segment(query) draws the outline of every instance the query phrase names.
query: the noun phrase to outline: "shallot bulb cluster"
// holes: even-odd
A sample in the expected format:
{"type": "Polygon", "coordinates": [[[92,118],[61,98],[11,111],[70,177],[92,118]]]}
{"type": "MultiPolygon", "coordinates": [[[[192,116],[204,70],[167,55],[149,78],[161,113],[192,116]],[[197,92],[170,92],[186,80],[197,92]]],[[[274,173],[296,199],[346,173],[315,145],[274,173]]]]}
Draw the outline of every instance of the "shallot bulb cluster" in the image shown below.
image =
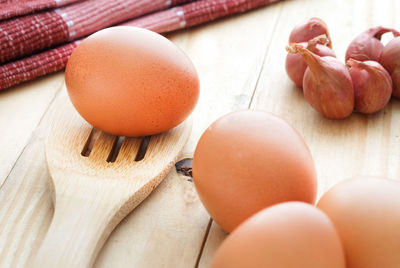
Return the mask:
{"type": "Polygon", "coordinates": [[[365,114],[375,113],[382,109],[390,100],[391,96],[400,98],[400,34],[396,30],[379,26],[367,30],[356,37],[350,44],[346,53],[346,64],[336,59],[333,51],[327,46],[330,42],[326,24],[320,19],[312,18],[307,22],[296,26],[290,35],[289,44],[286,48],[289,53],[286,59],[286,70],[290,79],[298,86],[303,88],[304,97],[310,105],[325,117],[333,119],[342,119],[348,117],[354,111],[365,114]],[[380,40],[382,35],[390,32],[395,36],[385,47],[380,40]],[[320,36],[315,36],[316,29],[308,26],[315,21],[319,22],[318,33],[325,32],[320,36]],[[302,40],[299,42],[290,42],[294,40],[302,40]],[[311,38],[306,40],[303,38],[311,38]]]}

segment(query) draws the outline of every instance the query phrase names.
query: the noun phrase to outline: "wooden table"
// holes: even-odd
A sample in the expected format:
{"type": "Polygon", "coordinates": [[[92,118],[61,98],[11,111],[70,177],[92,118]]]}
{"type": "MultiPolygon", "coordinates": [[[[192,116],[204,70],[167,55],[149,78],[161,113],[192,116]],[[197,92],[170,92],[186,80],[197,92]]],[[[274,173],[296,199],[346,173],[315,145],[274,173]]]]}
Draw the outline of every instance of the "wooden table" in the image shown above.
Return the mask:
{"type": "MultiPolygon", "coordinates": [[[[380,25],[400,28],[400,19],[395,12],[400,10],[400,2],[395,0],[356,0],[352,1],[288,0],[258,10],[169,35],[167,36],[189,55],[197,67],[201,80],[201,97],[193,116],[194,120],[193,132],[181,158],[191,157],[199,137],[208,125],[220,116],[230,111],[250,108],[270,111],[284,118],[300,132],[308,144],[315,160],[319,178],[319,195],[339,181],[357,174],[380,175],[395,179],[400,178],[400,101],[392,100],[383,111],[371,116],[354,114],[346,120],[334,121],[325,119],[311,109],[299,90],[289,80],[284,72],[285,47],[289,33],[293,26],[309,17],[318,16],[327,21],[338,58],[343,59],[346,48],[355,35],[369,27],[380,25]]],[[[53,210],[47,183],[49,176],[46,165],[43,146],[44,132],[49,115],[48,110],[57,94],[64,89],[62,72],[0,92],[0,267],[22,267],[29,266],[38,249],[51,221],[53,210]]],[[[193,183],[173,170],[156,190],[116,228],[99,254],[94,267],[208,267],[215,251],[226,235],[210,218],[198,199],[193,183]]]]}

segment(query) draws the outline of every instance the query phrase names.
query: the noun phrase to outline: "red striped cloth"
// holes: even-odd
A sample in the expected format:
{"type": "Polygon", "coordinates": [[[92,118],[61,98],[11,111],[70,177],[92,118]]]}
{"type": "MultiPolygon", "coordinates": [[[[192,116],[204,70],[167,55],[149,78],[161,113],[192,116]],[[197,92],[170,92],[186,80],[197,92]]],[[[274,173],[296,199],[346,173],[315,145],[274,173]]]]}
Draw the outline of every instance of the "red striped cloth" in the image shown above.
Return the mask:
{"type": "Polygon", "coordinates": [[[72,40],[74,40],[101,29],[123,21],[137,17],[155,11],[171,7],[191,0],[147,0],[88,0],[71,5],[59,8],[53,11],[35,14],[17,18],[0,23],[0,64],[23,56],[29,55],[40,50],[72,40]]]}
{"type": "Polygon", "coordinates": [[[146,28],[158,32],[168,32],[183,28],[187,28],[196,25],[214,20],[226,16],[247,11],[253,9],[275,2],[280,0],[214,0],[203,0],[200,1],[173,8],[145,16],[123,24],[124,25],[136,26],[146,28]]]}
{"type": "Polygon", "coordinates": [[[0,62],[2,63],[31,53],[50,46],[54,44],[59,44],[68,41],[68,28],[60,16],[59,16],[54,12],[50,12],[40,13],[36,15],[25,16],[20,18],[4,22],[0,24],[0,62]]]}
{"type": "MultiPolygon", "coordinates": [[[[167,32],[192,26],[213,20],[222,17],[242,12],[275,2],[280,0],[204,0],[195,2],[167,10],[158,12],[124,23],[126,25],[138,26],[150,29],[160,33],[167,32]]],[[[37,77],[63,69],[65,66],[70,54],[76,45],[76,42],[58,47],[27,58],[22,59],[2,66],[0,66],[0,90],[16,85],[22,82],[32,80],[37,77]]]]}
{"type": "Polygon", "coordinates": [[[58,71],[64,68],[67,62],[69,57],[73,50],[77,45],[78,41],[74,41],[65,45],[47,51],[15,62],[0,66],[0,89],[4,89],[18,84],[25,81],[29,81],[41,76],[58,71]]]}
{"type": "Polygon", "coordinates": [[[84,1],[82,0],[4,0],[0,1],[1,5],[0,6],[0,20],[8,19],[14,17],[28,14],[46,9],[54,8],[64,6],[73,2],[84,1]]]}

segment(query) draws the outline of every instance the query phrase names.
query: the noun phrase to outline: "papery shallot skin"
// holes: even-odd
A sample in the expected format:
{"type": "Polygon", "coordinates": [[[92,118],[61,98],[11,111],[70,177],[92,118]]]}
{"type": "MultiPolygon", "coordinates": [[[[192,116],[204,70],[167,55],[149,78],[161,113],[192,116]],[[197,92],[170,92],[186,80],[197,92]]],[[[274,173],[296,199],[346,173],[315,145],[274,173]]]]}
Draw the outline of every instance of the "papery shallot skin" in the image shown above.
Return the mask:
{"type": "Polygon", "coordinates": [[[322,19],[318,18],[310,18],[309,20],[298,25],[294,27],[290,34],[289,39],[289,44],[292,43],[298,43],[307,42],[315,37],[325,34],[327,37],[329,41],[328,46],[332,48],[329,32],[326,24],[322,19]]]}
{"type": "Polygon", "coordinates": [[[381,58],[380,62],[390,74],[393,82],[393,87],[392,96],[397,97],[395,98],[400,98],[400,36],[397,36],[388,43],[383,49],[381,58]]]}
{"type": "Polygon", "coordinates": [[[315,59],[315,63],[310,64],[305,73],[303,81],[303,89],[305,97],[312,107],[326,117],[332,119],[342,119],[350,116],[354,109],[354,91],[352,81],[349,73],[344,64],[335,58],[331,57],[320,57],[314,54],[315,59]]]}
{"type": "Polygon", "coordinates": [[[371,28],[362,33],[355,37],[348,47],[345,58],[346,62],[351,58],[356,60],[363,61],[371,60],[374,61],[379,61],[383,50],[384,46],[381,42],[381,37],[384,33],[391,32],[394,34],[399,34],[395,29],[387,28],[380,26],[377,27],[371,28]]]}
{"type": "Polygon", "coordinates": [[[389,101],[392,93],[392,81],[390,75],[380,63],[373,61],[368,61],[362,62],[351,59],[347,62],[352,80],[355,94],[355,110],[361,113],[370,114],[380,111],[389,101]]]}
{"type": "MultiPolygon", "coordinates": [[[[286,58],[285,67],[287,73],[289,77],[298,87],[302,88],[303,84],[303,79],[307,66],[301,55],[297,54],[293,54],[289,53],[286,58]]],[[[313,47],[308,46],[308,49],[314,53],[320,56],[327,56],[336,57],[336,56],[333,50],[326,46],[321,44],[317,44],[313,47]]],[[[304,42],[299,44],[305,48],[307,48],[308,43],[304,42]]]]}
{"type": "Polygon", "coordinates": [[[303,58],[308,66],[304,75],[303,82],[303,91],[306,99],[312,107],[327,118],[336,119],[342,119],[348,117],[352,112],[354,108],[354,91],[352,81],[348,70],[344,64],[337,59],[329,56],[321,57],[306,49],[300,45],[296,44],[292,44],[286,47],[287,51],[293,54],[300,54],[303,58]]]}

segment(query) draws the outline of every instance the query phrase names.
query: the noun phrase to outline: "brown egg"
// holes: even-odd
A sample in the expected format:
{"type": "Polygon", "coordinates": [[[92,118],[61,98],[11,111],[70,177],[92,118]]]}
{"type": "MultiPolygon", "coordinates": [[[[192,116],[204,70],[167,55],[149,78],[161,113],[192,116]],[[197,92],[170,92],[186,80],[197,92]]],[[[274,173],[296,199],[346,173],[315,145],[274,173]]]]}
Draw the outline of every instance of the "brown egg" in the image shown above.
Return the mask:
{"type": "Polygon", "coordinates": [[[247,220],[230,234],[217,251],[211,266],[213,268],[261,268],[265,267],[278,268],[345,268],[344,252],[337,232],[333,224],[328,217],[323,212],[311,205],[299,202],[287,202],[270,207],[259,212],[247,220]]]}
{"type": "Polygon", "coordinates": [[[194,108],[197,102],[199,94],[199,82],[197,73],[190,59],[170,41],[159,34],[140,28],[124,26],[106,28],[93,34],[80,43],[73,52],[67,64],[65,76],[66,84],[71,101],[83,118],[95,127],[112,134],[124,136],[143,136],[155,134],[171,129],[184,121],[194,108]]]}
{"type": "Polygon", "coordinates": [[[230,113],[215,121],[203,134],[199,141],[194,155],[193,168],[194,182],[201,201],[212,217],[225,231],[230,232],[243,221],[258,211],[268,206],[287,201],[302,201],[314,204],[316,198],[317,182],[314,164],[310,153],[302,138],[293,128],[280,118],[263,111],[248,110],[230,113]]]}
{"type": "Polygon", "coordinates": [[[326,213],[331,219],[335,225],[341,239],[346,254],[347,268],[400,268],[400,182],[395,181],[382,178],[366,177],[357,177],[338,184],[324,194],[317,206],[326,213]]]}

